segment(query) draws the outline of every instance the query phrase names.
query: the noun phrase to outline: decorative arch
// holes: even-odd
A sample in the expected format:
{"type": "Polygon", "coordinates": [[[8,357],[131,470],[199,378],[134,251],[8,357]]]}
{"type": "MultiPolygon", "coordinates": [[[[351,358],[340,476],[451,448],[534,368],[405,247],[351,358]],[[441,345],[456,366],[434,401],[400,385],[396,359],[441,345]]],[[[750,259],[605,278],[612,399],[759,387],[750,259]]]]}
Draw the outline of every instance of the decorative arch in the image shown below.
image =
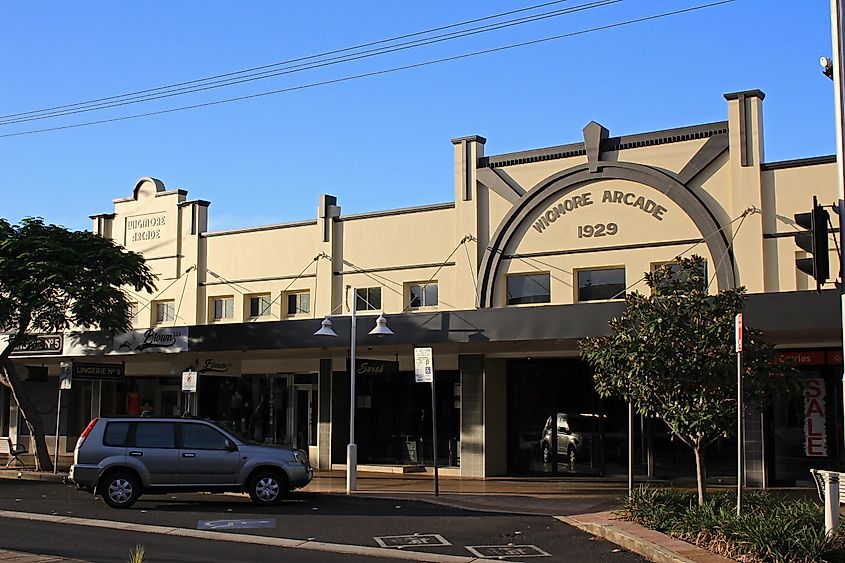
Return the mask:
{"type": "Polygon", "coordinates": [[[715,217],[695,193],[667,172],[635,163],[602,161],[596,171],[591,171],[589,164],[579,165],[557,173],[543,180],[524,194],[505,217],[493,236],[481,262],[479,277],[479,292],[477,305],[480,309],[492,307],[495,287],[499,276],[503,252],[514,240],[519,230],[534,213],[574,190],[599,181],[612,180],[627,180],[655,189],[667,196],[691,219],[702,236],[712,257],[728,256],[729,260],[718,260],[716,266],[717,285],[720,290],[735,287],[734,257],[726,236],[715,217]]]}

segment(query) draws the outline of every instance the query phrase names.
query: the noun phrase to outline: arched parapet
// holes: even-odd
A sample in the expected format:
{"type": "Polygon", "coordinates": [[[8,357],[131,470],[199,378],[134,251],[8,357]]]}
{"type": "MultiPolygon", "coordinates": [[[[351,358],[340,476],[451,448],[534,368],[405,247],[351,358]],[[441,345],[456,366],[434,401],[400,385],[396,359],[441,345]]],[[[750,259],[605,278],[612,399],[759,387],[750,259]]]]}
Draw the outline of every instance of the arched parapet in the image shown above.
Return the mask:
{"type": "Polygon", "coordinates": [[[158,193],[167,191],[164,184],[160,179],[149,177],[143,177],[137,182],[133,192],[133,198],[137,201],[140,197],[149,196],[154,196],[158,193]]]}
{"type": "Polygon", "coordinates": [[[701,235],[711,256],[715,258],[717,288],[722,289],[733,288],[736,282],[733,255],[726,235],[713,214],[694,192],[669,173],[656,168],[628,162],[602,161],[600,167],[591,167],[589,163],[579,165],[557,173],[541,181],[523,195],[503,219],[484,254],[479,271],[478,308],[493,307],[496,284],[501,276],[503,254],[518,243],[540,212],[571,192],[594,183],[611,180],[623,180],[651,188],[663,194],[680,208],[701,235]]]}

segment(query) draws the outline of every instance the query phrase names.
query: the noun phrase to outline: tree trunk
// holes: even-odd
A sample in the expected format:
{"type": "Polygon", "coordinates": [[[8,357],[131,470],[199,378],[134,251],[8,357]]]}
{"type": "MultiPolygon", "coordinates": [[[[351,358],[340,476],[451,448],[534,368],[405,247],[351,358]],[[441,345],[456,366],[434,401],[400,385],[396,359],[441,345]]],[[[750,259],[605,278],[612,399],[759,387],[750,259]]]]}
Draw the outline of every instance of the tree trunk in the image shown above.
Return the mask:
{"type": "Polygon", "coordinates": [[[22,384],[13,362],[8,358],[2,358],[0,366],[4,371],[14,399],[35,443],[35,471],[52,471],[53,467],[46,442],[43,424],[41,417],[22,384]]]}
{"type": "Polygon", "coordinates": [[[705,466],[702,448],[699,442],[693,447],[695,455],[698,498],[699,505],[704,505],[706,493],[705,476],[705,466]]]}

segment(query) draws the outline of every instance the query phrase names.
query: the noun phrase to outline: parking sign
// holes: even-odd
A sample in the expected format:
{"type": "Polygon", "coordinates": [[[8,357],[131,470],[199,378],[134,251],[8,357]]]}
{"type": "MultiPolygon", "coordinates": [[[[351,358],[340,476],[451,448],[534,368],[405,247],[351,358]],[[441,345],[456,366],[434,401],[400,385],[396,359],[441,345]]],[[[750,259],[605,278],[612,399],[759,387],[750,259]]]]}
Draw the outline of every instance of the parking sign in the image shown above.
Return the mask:
{"type": "Polygon", "coordinates": [[[189,370],[182,373],[182,392],[196,392],[197,388],[197,371],[189,370]]]}
{"type": "Polygon", "coordinates": [[[414,349],[415,367],[415,382],[420,383],[431,383],[433,380],[434,368],[433,370],[432,351],[431,347],[414,349]]]}

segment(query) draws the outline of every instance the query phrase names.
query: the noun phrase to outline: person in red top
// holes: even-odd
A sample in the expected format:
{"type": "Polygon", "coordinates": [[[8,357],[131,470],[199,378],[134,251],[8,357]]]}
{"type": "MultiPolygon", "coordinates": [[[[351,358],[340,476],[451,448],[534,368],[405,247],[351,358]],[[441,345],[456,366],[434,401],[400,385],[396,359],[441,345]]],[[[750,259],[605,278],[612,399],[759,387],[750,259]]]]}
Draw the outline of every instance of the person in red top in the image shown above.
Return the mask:
{"type": "Polygon", "coordinates": [[[126,414],[132,416],[136,416],[140,414],[140,398],[137,384],[133,382],[126,397],[126,414]]]}

